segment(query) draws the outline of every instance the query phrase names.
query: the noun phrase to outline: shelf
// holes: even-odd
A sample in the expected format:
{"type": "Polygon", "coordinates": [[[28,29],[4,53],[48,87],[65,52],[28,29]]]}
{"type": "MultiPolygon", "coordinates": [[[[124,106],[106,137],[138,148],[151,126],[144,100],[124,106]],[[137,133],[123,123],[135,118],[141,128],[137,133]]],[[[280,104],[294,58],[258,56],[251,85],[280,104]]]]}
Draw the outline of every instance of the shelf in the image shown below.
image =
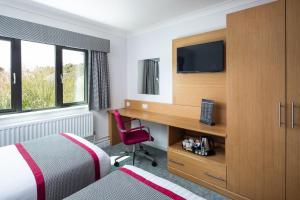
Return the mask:
{"type": "Polygon", "coordinates": [[[174,151],[181,154],[186,157],[189,157],[200,162],[212,162],[224,165],[226,164],[225,155],[225,149],[221,147],[219,147],[215,148],[216,154],[211,156],[203,156],[197,155],[191,152],[187,151],[183,149],[182,148],[180,141],[179,143],[174,144],[170,146],[168,150],[173,151],[174,151]]]}
{"type": "Polygon", "coordinates": [[[204,133],[221,137],[226,137],[226,126],[222,125],[219,125],[211,126],[200,123],[198,119],[194,119],[175,116],[162,114],[158,113],[144,111],[125,108],[126,109],[120,109],[119,111],[121,115],[127,117],[136,118],[161,124],[163,124],[175,127],[198,132],[204,133]]]}

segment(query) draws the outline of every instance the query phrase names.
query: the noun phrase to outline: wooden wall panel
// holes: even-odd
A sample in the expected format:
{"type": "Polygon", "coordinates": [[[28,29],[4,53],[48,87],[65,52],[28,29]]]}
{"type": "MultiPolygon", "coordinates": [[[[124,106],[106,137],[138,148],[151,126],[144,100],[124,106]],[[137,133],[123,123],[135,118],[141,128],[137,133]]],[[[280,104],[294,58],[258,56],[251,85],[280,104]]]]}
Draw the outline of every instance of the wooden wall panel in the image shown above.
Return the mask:
{"type": "Polygon", "coordinates": [[[198,44],[221,40],[225,41],[226,37],[226,32],[225,28],[220,30],[214,31],[183,38],[173,40],[173,104],[179,105],[192,106],[199,106],[201,102],[201,99],[205,98],[214,100],[224,108],[226,104],[226,79],[225,72],[211,73],[177,73],[177,48],[180,47],[198,44]]]}
{"type": "MultiPolygon", "coordinates": [[[[222,86],[216,86],[210,85],[209,87],[206,83],[206,85],[193,85],[195,86],[186,85],[182,84],[177,86],[176,91],[177,97],[174,97],[178,103],[178,101],[183,102],[193,102],[193,105],[190,106],[200,106],[201,102],[201,99],[209,99],[213,100],[218,104],[223,106],[227,105],[225,104],[226,98],[225,93],[226,89],[224,85],[222,86]]],[[[177,105],[186,105],[184,104],[174,104],[177,105]]]]}
{"type": "MultiPolygon", "coordinates": [[[[245,10],[228,15],[227,20],[227,107],[227,128],[228,136],[226,142],[226,160],[228,168],[227,188],[231,191],[255,200],[264,200],[268,199],[277,200],[285,198],[285,129],[284,125],[279,126],[279,103],[284,106],[285,104],[285,10],[284,1],[278,1],[273,3],[245,10]]],[[[284,108],[281,108],[281,121],[284,121],[284,108]]]]}

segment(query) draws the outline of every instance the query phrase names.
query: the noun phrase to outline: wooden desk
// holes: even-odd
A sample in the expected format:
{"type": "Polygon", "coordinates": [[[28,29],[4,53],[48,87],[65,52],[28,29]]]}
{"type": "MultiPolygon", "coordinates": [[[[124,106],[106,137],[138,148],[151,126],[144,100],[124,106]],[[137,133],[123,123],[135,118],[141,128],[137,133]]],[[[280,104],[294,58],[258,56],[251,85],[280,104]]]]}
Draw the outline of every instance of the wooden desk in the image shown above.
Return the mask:
{"type": "MultiPolygon", "coordinates": [[[[125,118],[125,120],[127,120],[131,118],[137,118],[143,120],[152,122],[162,124],[169,126],[180,128],[193,131],[204,133],[221,137],[226,137],[226,127],[222,125],[211,126],[200,123],[199,120],[195,119],[181,117],[168,115],[157,113],[144,111],[125,108],[119,110],[121,116],[125,118]]],[[[110,111],[109,124],[109,132],[111,146],[112,145],[120,143],[120,140],[112,113],[110,111]]]]}
{"type": "MultiPolygon", "coordinates": [[[[221,125],[211,126],[200,123],[198,119],[175,116],[161,113],[149,112],[143,110],[124,108],[119,110],[120,114],[124,120],[128,120],[132,118],[136,118],[147,121],[167,125],[168,129],[166,137],[168,137],[168,156],[167,165],[169,171],[204,186],[232,197],[232,196],[226,189],[227,169],[225,151],[226,129],[226,125],[221,125]],[[185,135],[190,135],[198,137],[204,135],[209,135],[214,138],[217,144],[215,149],[216,153],[214,156],[202,157],[186,151],[181,148],[181,142],[185,135]]],[[[109,111],[109,133],[111,146],[121,142],[115,120],[112,111],[109,111]]],[[[130,128],[130,122],[126,128],[130,128]]]]}

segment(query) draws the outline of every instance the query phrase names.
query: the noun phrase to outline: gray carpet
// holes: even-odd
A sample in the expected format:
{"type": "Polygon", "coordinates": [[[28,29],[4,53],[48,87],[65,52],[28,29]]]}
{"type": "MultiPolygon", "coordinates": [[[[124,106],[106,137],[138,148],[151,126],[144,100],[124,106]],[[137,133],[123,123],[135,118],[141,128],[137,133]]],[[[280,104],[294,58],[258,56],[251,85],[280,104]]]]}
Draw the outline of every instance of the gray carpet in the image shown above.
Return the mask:
{"type": "MultiPolygon", "coordinates": [[[[158,165],[156,167],[152,167],[151,162],[143,158],[137,156],[135,162],[135,166],[136,166],[145,170],[158,176],[166,179],[181,186],[202,197],[209,200],[219,200],[228,199],[223,196],[210,190],[200,186],[194,183],[175,175],[168,172],[167,167],[167,155],[165,151],[164,151],[147,146],[145,146],[149,152],[151,156],[153,156],[156,160],[158,165]]],[[[126,146],[122,144],[116,145],[104,148],[104,152],[105,151],[111,156],[116,156],[120,155],[120,152],[124,152],[126,150],[126,146]]],[[[127,164],[132,166],[132,157],[120,162],[120,166],[127,164]]],[[[113,165],[112,170],[117,169],[113,165]]]]}

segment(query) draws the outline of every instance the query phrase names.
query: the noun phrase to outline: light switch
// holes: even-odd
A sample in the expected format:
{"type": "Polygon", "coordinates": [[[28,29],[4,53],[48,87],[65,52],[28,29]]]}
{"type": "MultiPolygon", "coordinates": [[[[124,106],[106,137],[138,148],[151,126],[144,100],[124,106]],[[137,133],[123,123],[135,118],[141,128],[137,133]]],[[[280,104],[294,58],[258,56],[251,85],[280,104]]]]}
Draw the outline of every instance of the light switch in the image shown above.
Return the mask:
{"type": "Polygon", "coordinates": [[[130,107],[130,101],[126,101],[126,107],[130,107]]]}

